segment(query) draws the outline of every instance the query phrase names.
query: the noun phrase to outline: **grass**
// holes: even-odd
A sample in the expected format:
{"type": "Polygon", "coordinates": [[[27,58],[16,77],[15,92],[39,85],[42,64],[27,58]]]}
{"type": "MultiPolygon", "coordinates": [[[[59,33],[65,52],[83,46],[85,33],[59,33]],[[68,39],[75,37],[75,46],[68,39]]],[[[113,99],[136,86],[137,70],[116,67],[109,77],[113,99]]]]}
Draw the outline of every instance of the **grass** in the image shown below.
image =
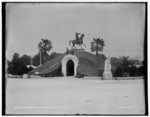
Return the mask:
{"type": "MultiPolygon", "coordinates": [[[[103,55],[99,55],[97,56],[85,51],[81,51],[79,52],[77,51],[76,50],[74,54],[79,58],[79,64],[77,70],[80,74],[83,74],[87,76],[100,76],[98,75],[102,76],[104,68],[104,66],[105,56],[103,55]]],[[[59,57],[54,58],[51,60],[47,62],[41,66],[40,66],[37,68],[31,71],[30,74],[33,74],[35,72],[40,72],[42,74],[47,74],[53,72],[59,68],[60,66],[61,68],[61,62],[62,58],[67,54],[62,54],[58,56],[59,57]]]]}

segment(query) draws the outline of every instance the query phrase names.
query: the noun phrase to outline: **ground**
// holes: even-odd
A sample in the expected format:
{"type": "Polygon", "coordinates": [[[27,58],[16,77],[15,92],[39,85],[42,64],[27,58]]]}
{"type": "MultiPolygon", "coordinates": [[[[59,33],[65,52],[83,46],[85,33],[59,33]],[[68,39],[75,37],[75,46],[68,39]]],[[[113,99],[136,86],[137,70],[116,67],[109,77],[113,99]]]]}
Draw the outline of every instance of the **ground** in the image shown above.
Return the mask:
{"type": "Polygon", "coordinates": [[[89,78],[85,79],[79,79],[71,77],[64,78],[60,77],[59,78],[29,79],[23,79],[7,78],[6,99],[6,114],[145,114],[144,91],[144,83],[142,79],[136,80],[100,80],[97,78],[93,79],[89,78]]]}

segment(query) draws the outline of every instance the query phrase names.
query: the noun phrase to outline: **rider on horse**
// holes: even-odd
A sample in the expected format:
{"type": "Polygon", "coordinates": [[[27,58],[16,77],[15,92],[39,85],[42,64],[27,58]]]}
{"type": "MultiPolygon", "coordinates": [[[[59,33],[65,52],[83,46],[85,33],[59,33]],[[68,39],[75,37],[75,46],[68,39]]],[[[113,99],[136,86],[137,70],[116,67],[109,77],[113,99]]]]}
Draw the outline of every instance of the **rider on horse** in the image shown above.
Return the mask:
{"type": "Polygon", "coordinates": [[[76,32],[76,36],[75,34],[77,42],[81,41],[80,40],[79,35],[81,33],[76,32]]]}
{"type": "Polygon", "coordinates": [[[69,46],[72,42],[72,47],[75,47],[75,45],[78,45],[82,47],[83,44],[86,48],[86,46],[83,42],[83,37],[86,35],[82,34],[79,38],[79,34],[81,34],[76,32],[76,36],[75,34],[76,39],[74,40],[70,40],[69,42],[69,46]]]}

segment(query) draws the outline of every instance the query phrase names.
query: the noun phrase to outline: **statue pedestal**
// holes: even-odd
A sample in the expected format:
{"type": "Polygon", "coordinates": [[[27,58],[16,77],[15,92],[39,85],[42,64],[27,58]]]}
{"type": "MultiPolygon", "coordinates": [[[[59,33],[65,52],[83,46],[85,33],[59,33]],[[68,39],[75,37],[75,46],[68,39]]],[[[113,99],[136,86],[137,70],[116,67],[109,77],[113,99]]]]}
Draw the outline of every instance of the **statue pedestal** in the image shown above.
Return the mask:
{"type": "Polygon", "coordinates": [[[111,71],[111,66],[110,59],[108,57],[105,61],[105,68],[103,69],[105,69],[103,73],[103,79],[106,80],[112,80],[113,79],[111,71]]]}
{"type": "Polygon", "coordinates": [[[107,71],[107,72],[104,71],[103,75],[103,79],[106,80],[112,80],[113,78],[112,79],[112,75],[111,71],[107,71]]]}
{"type": "Polygon", "coordinates": [[[83,52],[85,50],[83,49],[71,49],[72,51],[77,52],[83,52]]]}
{"type": "Polygon", "coordinates": [[[29,74],[23,74],[23,78],[25,79],[30,78],[29,74]]]}

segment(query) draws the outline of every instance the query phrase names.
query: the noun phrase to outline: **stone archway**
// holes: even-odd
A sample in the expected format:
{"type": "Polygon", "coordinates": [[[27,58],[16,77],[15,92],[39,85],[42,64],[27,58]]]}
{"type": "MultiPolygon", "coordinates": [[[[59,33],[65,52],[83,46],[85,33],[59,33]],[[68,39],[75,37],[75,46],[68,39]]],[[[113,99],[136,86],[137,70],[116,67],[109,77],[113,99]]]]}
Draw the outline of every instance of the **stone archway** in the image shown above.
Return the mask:
{"type": "Polygon", "coordinates": [[[79,61],[77,57],[77,56],[69,54],[65,56],[64,55],[64,59],[63,57],[61,64],[62,62],[62,74],[65,76],[76,76],[77,74],[77,69],[79,61]]]}

